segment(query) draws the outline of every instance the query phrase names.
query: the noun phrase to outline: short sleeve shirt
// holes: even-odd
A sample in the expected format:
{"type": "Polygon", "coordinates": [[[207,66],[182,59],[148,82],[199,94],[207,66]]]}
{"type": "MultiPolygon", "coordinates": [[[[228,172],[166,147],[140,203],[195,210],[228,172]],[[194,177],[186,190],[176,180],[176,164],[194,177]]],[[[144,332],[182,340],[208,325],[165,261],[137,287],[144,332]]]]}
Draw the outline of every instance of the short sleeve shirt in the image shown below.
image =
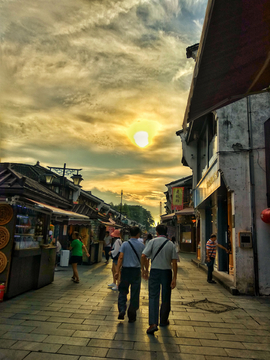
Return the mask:
{"type": "Polygon", "coordinates": [[[72,255],[75,256],[82,256],[83,254],[83,250],[82,252],[83,243],[78,239],[74,239],[76,240],[73,240],[71,244],[72,250],[72,255]]]}
{"type": "Polygon", "coordinates": [[[209,250],[209,257],[215,258],[216,256],[216,252],[217,240],[213,241],[210,239],[209,239],[206,244],[206,249],[209,250]]]}
{"type": "MultiPolygon", "coordinates": [[[[178,258],[174,244],[170,241],[169,240],[166,244],[154,259],[153,264],[151,261],[151,269],[157,269],[166,270],[171,269],[171,261],[175,259],[176,261],[178,258]]],[[[149,241],[143,252],[144,255],[152,260],[162,244],[167,240],[166,237],[161,236],[149,241]]]]}
{"type": "Polygon", "coordinates": [[[120,252],[124,254],[122,266],[125,267],[131,267],[140,268],[141,266],[141,262],[137,258],[141,259],[141,256],[144,249],[144,244],[137,239],[132,237],[129,241],[133,246],[135,250],[139,257],[137,257],[129,243],[127,241],[123,243],[120,249],[120,252]]]}

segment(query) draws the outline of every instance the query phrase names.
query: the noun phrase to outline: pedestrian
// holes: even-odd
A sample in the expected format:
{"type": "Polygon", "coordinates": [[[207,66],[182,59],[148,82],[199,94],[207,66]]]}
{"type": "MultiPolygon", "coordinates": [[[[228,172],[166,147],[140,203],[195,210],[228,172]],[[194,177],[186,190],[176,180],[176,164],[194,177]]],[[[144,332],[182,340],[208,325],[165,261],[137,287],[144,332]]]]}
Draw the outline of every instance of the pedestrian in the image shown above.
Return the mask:
{"type": "Polygon", "coordinates": [[[106,231],[103,243],[105,254],[106,261],[105,264],[107,265],[109,261],[110,256],[109,253],[111,249],[112,236],[111,238],[109,231],[106,231]]]}
{"type": "Polygon", "coordinates": [[[115,278],[117,279],[121,269],[121,280],[118,288],[119,292],[118,299],[118,306],[119,314],[118,319],[123,320],[126,312],[127,306],[127,296],[129,292],[129,287],[131,288],[130,303],[128,310],[129,323],[132,323],[136,321],[136,312],[139,308],[139,302],[141,282],[141,260],[142,252],[144,248],[144,244],[139,241],[140,233],[140,228],[136,226],[130,227],[130,240],[123,243],[120,249],[120,253],[116,269],[115,278]]]}
{"type": "Polygon", "coordinates": [[[78,272],[77,265],[82,263],[82,259],[83,251],[85,251],[88,258],[90,256],[88,252],[86,247],[80,239],[79,234],[77,231],[73,231],[72,236],[72,240],[71,245],[69,249],[70,250],[72,251],[72,255],[70,260],[71,266],[72,264],[73,274],[72,279],[75,283],[79,283],[79,276],[78,272]]]}
{"type": "Polygon", "coordinates": [[[222,248],[224,250],[228,253],[230,251],[223,246],[217,243],[217,238],[215,234],[212,234],[206,244],[206,260],[208,269],[207,282],[212,284],[216,284],[216,282],[212,279],[212,275],[214,267],[215,260],[216,254],[216,247],[222,248]]]}
{"type": "Polygon", "coordinates": [[[151,235],[150,233],[148,234],[147,235],[145,242],[145,247],[147,245],[149,241],[153,239],[152,233],[151,235]]]}
{"type": "Polygon", "coordinates": [[[112,290],[117,291],[118,289],[118,285],[120,281],[120,274],[119,272],[118,279],[115,278],[116,268],[120,252],[119,251],[122,244],[122,238],[121,233],[119,229],[117,229],[112,232],[110,237],[115,238],[114,241],[111,251],[110,250],[109,255],[111,255],[112,259],[112,268],[113,282],[107,286],[110,287],[111,287],[112,290]]]}
{"type": "Polygon", "coordinates": [[[169,326],[169,321],[168,319],[171,307],[171,290],[175,288],[177,276],[177,255],[174,244],[167,239],[167,227],[164,225],[158,225],[156,228],[157,237],[148,243],[142,254],[142,276],[145,280],[149,279],[149,327],[147,330],[147,334],[154,334],[158,329],[159,306],[160,286],[162,286],[162,301],[160,311],[160,326],[169,326]],[[149,259],[151,259],[151,265],[150,278],[148,271],[149,263],[149,259]],[[172,277],[171,263],[173,270],[173,275],[172,277]]]}
{"type": "Polygon", "coordinates": [[[52,242],[53,245],[56,246],[56,256],[55,267],[55,271],[58,271],[57,266],[60,262],[60,258],[62,246],[60,242],[59,243],[59,238],[58,236],[56,240],[55,237],[52,242]]]}

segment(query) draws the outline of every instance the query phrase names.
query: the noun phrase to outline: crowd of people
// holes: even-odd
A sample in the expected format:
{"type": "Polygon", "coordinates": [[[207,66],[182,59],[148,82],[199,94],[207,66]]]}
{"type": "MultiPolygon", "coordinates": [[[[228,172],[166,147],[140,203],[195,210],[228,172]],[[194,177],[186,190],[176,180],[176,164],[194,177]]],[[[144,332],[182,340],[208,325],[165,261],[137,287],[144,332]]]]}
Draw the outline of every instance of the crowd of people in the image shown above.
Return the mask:
{"type": "MultiPolygon", "coordinates": [[[[141,278],[148,280],[149,302],[149,327],[146,334],[153,334],[158,330],[158,326],[165,327],[169,325],[169,315],[171,308],[171,291],[176,287],[178,262],[180,261],[178,253],[178,246],[175,236],[168,240],[167,233],[167,227],[159,224],[156,228],[156,238],[149,234],[142,237],[140,227],[134,226],[130,228],[130,237],[128,241],[123,241],[123,237],[120,229],[115,229],[112,233],[106,232],[103,243],[103,247],[106,261],[105,262],[106,266],[112,258],[112,274],[113,282],[107,285],[114,291],[118,291],[118,320],[124,320],[126,313],[130,324],[136,321],[136,314],[139,307],[140,298],[141,278]],[[127,307],[127,296],[130,291],[130,300],[128,310],[127,307]],[[160,292],[161,294],[161,307],[160,304],[160,292]]],[[[69,249],[73,252],[70,261],[73,271],[72,279],[75,283],[79,283],[79,277],[77,265],[82,263],[83,250],[87,256],[90,256],[86,247],[81,240],[78,232],[74,231],[72,234],[72,241],[69,249]]],[[[210,283],[215,283],[212,279],[213,268],[217,246],[222,248],[227,251],[224,247],[218,244],[216,240],[216,235],[212,234],[206,245],[207,255],[206,259],[208,267],[208,276],[207,281],[210,283]]]]}

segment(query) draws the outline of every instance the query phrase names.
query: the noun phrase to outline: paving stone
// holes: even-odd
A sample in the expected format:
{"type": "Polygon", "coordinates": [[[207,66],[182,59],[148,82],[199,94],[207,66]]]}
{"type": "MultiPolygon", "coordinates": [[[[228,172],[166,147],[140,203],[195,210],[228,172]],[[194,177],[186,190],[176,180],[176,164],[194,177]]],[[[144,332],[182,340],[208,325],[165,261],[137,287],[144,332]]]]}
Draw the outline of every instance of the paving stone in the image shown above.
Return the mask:
{"type": "Polygon", "coordinates": [[[134,348],[134,342],[130,341],[121,341],[111,340],[111,341],[100,339],[91,339],[87,346],[101,347],[118,349],[129,350],[134,348]]]}
{"type": "Polygon", "coordinates": [[[45,338],[44,343],[59,344],[65,345],[64,344],[70,345],[85,346],[88,344],[89,340],[89,339],[73,337],[64,336],[56,335],[50,335],[45,338]]]}
{"type": "Polygon", "coordinates": [[[20,360],[24,359],[27,354],[29,354],[29,351],[17,350],[5,349],[1,349],[0,354],[0,360],[10,360],[8,359],[16,360],[20,360]]]}
{"type": "Polygon", "coordinates": [[[16,343],[16,340],[10,340],[4,339],[6,340],[0,339],[0,349],[4,349],[5,348],[7,349],[12,347],[12,345],[16,343]]]}
{"type": "Polygon", "coordinates": [[[46,353],[36,352],[32,352],[23,359],[25,360],[78,360],[79,358],[79,356],[66,355],[58,354],[46,353]]]}
{"type": "Polygon", "coordinates": [[[197,332],[209,332],[219,334],[219,333],[230,334],[234,334],[234,333],[231,329],[225,328],[221,328],[205,327],[194,327],[194,331],[197,332]]]}
{"type": "MultiPolygon", "coordinates": [[[[21,319],[16,320],[18,319],[2,318],[0,318],[0,324],[16,325],[19,325],[23,323],[24,321],[23,319],[19,320],[21,319]]],[[[1,315],[2,317],[2,314],[1,315]]]]}
{"type": "Polygon", "coordinates": [[[201,339],[200,342],[202,346],[216,347],[238,349],[245,349],[244,345],[240,342],[234,341],[230,341],[212,340],[205,340],[201,339]]]}
{"type": "Polygon", "coordinates": [[[47,322],[54,322],[63,323],[76,324],[80,324],[84,321],[83,319],[67,318],[55,317],[51,317],[49,318],[48,318],[47,322]]]}
{"type": "Polygon", "coordinates": [[[255,336],[235,335],[219,334],[216,335],[219,340],[226,341],[232,341],[243,342],[258,343],[260,342],[260,338],[258,335],[257,337],[255,336]]]}
{"type": "Polygon", "coordinates": [[[49,318],[48,316],[36,315],[20,314],[16,314],[11,318],[16,319],[22,319],[26,320],[26,319],[30,320],[45,321],[49,318]]]}
{"type": "MultiPolygon", "coordinates": [[[[270,341],[268,341],[269,342],[264,344],[260,343],[243,343],[244,347],[247,349],[253,350],[257,350],[270,351],[270,341]]],[[[269,354],[269,360],[270,358],[270,352],[269,354]]],[[[270,340],[270,338],[268,339],[270,340]]]]}
{"type": "Polygon", "coordinates": [[[205,360],[205,357],[202,355],[197,355],[199,354],[194,355],[190,354],[174,353],[157,353],[157,360],[205,360]]]}
{"type": "Polygon", "coordinates": [[[180,349],[181,353],[186,353],[202,355],[214,355],[225,356],[227,355],[224,349],[215,347],[206,347],[202,346],[200,347],[194,346],[190,346],[180,345],[180,349]]]}
{"type": "MultiPolygon", "coordinates": [[[[91,331],[95,331],[99,328],[98,327],[97,325],[92,325],[76,324],[72,324],[72,328],[72,329],[76,330],[91,331]]],[[[71,325],[69,324],[63,323],[58,327],[59,331],[61,329],[70,329],[71,327],[71,325]]],[[[107,329],[108,331],[108,328],[107,329]]]]}
{"type": "MultiPolygon", "coordinates": [[[[51,311],[40,311],[39,314],[40,315],[48,317],[57,316],[59,316],[59,312],[58,311],[54,311],[50,310],[51,311]]],[[[65,313],[66,312],[61,312],[61,317],[69,318],[71,315],[71,314],[67,312],[65,313]]]]}
{"type": "Polygon", "coordinates": [[[157,354],[154,352],[146,352],[142,353],[141,351],[129,350],[124,350],[110,349],[108,352],[107,356],[110,357],[120,359],[125,359],[136,360],[144,358],[142,359],[144,360],[156,360],[157,358],[157,354]]]}
{"type": "MultiPolygon", "coordinates": [[[[78,338],[76,337],[83,338],[89,338],[87,339],[94,338],[110,340],[114,339],[116,333],[108,331],[106,332],[85,331],[83,331],[77,330],[73,335],[73,338],[78,338]]],[[[109,330],[108,328],[107,330],[109,330]]]]}
{"type": "Polygon", "coordinates": [[[18,332],[6,332],[2,337],[3,339],[18,340],[34,341],[39,342],[41,342],[48,336],[46,335],[33,334],[18,332]]]}
{"type": "Polygon", "coordinates": [[[63,345],[58,351],[58,353],[64,354],[85,356],[100,357],[105,357],[109,349],[108,348],[88,347],[90,346],[85,347],[81,346],[63,345]]]}
{"type": "Polygon", "coordinates": [[[209,332],[201,332],[197,331],[189,332],[176,331],[176,336],[180,338],[189,338],[206,339],[217,339],[217,338],[216,334],[209,332]]]}
{"type": "Polygon", "coordinates": [[[246,358],[250,359],[269,360],[270,356],[270,353],[265,351],[259,351],[243,350],[229,349],[225,349],[226,353],[231,357],[246,358]]]}
{"type": "Polygon", "coordinates": [[[21,323],[21,326],[37,327],[41,327],[53,328],[51,329],[55,328],[55,329],[61,325],[61,323],[59,322],[48,322],[40,321],[30,320],[26,320],[21,323]]]}
{"type": "Polygon", "coordinates": [[[16,325],[0,324],[0,331],[4,331],[6,332],[10,331],[21,332],[29,333],[36,328],[34,327],[26,326],[16,325]]]}
{"type": "Polygon", "coordinates": [[[41,343],[33,342],[22,341],[18,341],[10,348],[13,349],[28,350],[32,351],[47,352],[55,353],[59,350],[62,345],[54,344],[41,343]]]}
{"type": "Polygon", "coordinates": [[[145,351],[167,352],[177,353],[180,352],[180,349],[178,345],[168,344],[165,343],[161,344],[157,343],[153,343],[147,342],[149,343],[141,342],[136,342],[134,346],[134,350],[145,351]]]}
{"type": "MultiPolygon", "coordinates": [[[[76,330],[74,329],[72,330],[56,328],[49,328],[45,326],[41,326],[36,328],[32,331],[32,334],[40,334],[53,335],[68,336],[72,336],[76,330]]],[[[70,326],[69,327],[70,329],[70,326]]]]}

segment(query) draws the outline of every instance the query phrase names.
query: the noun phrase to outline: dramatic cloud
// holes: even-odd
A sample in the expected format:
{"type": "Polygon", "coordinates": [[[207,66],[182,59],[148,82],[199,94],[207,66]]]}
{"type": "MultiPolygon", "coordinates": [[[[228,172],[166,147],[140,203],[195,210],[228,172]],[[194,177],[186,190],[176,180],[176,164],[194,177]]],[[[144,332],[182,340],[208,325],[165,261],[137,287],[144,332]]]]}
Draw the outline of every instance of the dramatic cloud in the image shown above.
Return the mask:
{"type": "Polygon", "coordinates": [[[186,58],[186,47],[199,42],[207,0],[57,0],[0,0],[0,122],[0,157],[2,161],[33,163],[39,160],[42,165],[59,166],[66,162],[67,166],[83,168],[84,189],[97,191],[97,195],[108,201],[114,197],[116,203],[120,190],[124,190],[124,201],[143,205],[151,210],[157,220],[160,201],[164,201],[164,184],[191,173],[189,169],[181,166],[181,151],[180,140],[174,134],[181,126],[194,65],[194,61],[186,58]],[[134,133],[145,130],[149,135],[149,145],[141,149],[135,144],[134,133]]]}

